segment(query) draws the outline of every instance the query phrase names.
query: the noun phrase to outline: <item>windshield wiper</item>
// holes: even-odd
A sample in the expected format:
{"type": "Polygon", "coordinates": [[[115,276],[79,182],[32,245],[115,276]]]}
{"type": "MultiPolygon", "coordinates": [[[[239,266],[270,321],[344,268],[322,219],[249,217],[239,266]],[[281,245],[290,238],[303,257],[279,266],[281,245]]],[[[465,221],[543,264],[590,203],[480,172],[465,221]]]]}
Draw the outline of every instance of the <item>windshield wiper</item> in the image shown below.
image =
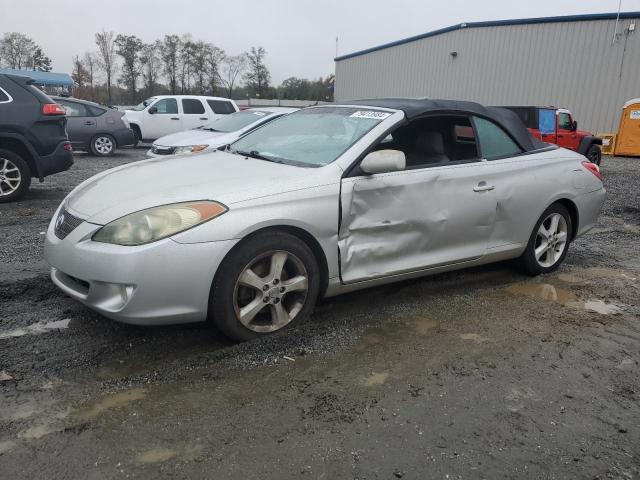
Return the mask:
{"type": "Polygon", "coordinates": [[[257,151],[253,150],[249,152],[236,150],[232,150],[232,153],[234,153],[248,157],[267,161],[275,163],[279,163],[284,164],[284,162],[273,158],[262,155],[257,151]]]}
{"type": "Polygon", "coordinates": [[[218,132],[220,131],[212,128],[200,127],[198,127],[198,129],[206,130],[209,131],[214,132],[218,132]]]}

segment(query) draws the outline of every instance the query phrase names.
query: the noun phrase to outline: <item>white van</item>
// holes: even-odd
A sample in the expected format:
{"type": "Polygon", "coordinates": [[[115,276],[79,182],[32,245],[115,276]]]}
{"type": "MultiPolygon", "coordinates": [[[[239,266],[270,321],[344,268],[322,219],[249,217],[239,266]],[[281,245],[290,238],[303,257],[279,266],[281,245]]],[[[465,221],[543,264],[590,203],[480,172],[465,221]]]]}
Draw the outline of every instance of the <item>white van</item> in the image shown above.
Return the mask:
{"type": "Polygon", "coordinates": [[[137,141],[146,140],[153,140],[169,134],[196,128],[210,122],[220,115],[225,115],[237,112],[239,109],[233,100],[219,97],[180,95],[158,95],[147,99],[131,109],[125,111],[124,119],[129,123],[131,128],[136,133],[137,141]]]}

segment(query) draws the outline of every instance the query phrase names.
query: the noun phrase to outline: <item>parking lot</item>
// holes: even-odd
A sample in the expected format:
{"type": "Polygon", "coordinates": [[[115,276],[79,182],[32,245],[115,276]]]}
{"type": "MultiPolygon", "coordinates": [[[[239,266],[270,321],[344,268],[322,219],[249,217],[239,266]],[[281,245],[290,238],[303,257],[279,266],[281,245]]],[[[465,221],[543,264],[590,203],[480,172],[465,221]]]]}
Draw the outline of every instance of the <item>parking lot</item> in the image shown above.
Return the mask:
{"type": "Polygon", "coordinates": [[[0,205],[0,472],[0,478],[202,478],[279,478],[636,478],[640,473],[640,203],[640,160],[604,157],[602,166],[608,197],[597,228],[573,243],[566,261],[556,273],[531,279],[505,263],[395,284],[322,301],[309,321],[299,327],[264,340],[234,345],[205,324],[168,327],[137,327],[111,322],[63,295],[51,282],[41,253],[45,229],[60,201],[79,182],[107,168],[142,159],[146,150],[135,148],[104,160],[78,153],[73,168],[35,185],[22,201],[0,205]]]}

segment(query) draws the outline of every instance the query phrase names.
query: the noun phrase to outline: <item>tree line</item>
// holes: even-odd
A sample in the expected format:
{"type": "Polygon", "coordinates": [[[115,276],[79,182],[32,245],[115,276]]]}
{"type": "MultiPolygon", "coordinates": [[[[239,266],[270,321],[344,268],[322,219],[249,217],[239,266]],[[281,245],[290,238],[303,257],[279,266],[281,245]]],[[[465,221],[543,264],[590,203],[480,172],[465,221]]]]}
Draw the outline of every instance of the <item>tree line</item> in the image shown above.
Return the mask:
{"type": "Polygon", "coordinates": [[[51,59],[45,55],[41,47],[29,37],[19,32],[10,32],[4,34],[0,40],[0,66],[5,66],[12,69],[21,69],[47,72],[51,70],[51,59]]]}
{"type": "Polygon", "coordinates": [[[272,85],[270,72],[265,62],[266,50],[260,46],[252,47],[248,51],[233,56],[211,43],[194,39],[189,35],[167,35],[150,43],[145,43],[135,35],[116,34],[112,32],[103,31],[95,34],[96,51],[74,56],[72,76],[76,85],[75,96],[112,104],[135,104],[147,97],[159,94],[186,94],[223,96],[238,99],[250,97],[331,101],[333,97],[333,75],[313,80],[291,77],[278,86],[272,85]],[[96,82],[96,74],[101,74],[102,82],[96,82]]]}
{"type": "MultiPolygon", "coordinates": [[[[231,55],[211,43],[194,39],[189,35],[167,35],[148,44],[135,35],[118,34],[104,30],[95,34],[95,49],[73,57],[72,77],[75,83],[74,96],[111,105],[135,104],[148,97],[161,94],[190,94],[223,96],[236,99],[252,97],[327,101],[333,101],[333,75],[313,80],[295,77],[290,77],[277,86],[272,85],[271,75],[265,60],[267,53],[262,46],[251,47],[247,52],[231,55]]],[[[15,69],[51,71],[51,61],[31,38],[18,32],[9,32],[0,37],[0,65],[15,69]]]]}

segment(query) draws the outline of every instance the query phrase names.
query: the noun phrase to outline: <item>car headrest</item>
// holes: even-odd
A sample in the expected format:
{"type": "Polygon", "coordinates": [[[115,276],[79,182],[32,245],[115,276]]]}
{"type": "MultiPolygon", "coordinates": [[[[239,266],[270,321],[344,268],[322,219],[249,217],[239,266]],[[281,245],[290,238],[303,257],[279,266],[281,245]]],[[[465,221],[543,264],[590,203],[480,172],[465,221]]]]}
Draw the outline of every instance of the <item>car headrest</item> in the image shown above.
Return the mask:
{"type": "Polygon", "coordinates": [[[434,155],[442,155],[445,153],[442,133],[431,131],[421,133],[417,138],[415,146],[417,150],[425,154],[434,155]]]}

